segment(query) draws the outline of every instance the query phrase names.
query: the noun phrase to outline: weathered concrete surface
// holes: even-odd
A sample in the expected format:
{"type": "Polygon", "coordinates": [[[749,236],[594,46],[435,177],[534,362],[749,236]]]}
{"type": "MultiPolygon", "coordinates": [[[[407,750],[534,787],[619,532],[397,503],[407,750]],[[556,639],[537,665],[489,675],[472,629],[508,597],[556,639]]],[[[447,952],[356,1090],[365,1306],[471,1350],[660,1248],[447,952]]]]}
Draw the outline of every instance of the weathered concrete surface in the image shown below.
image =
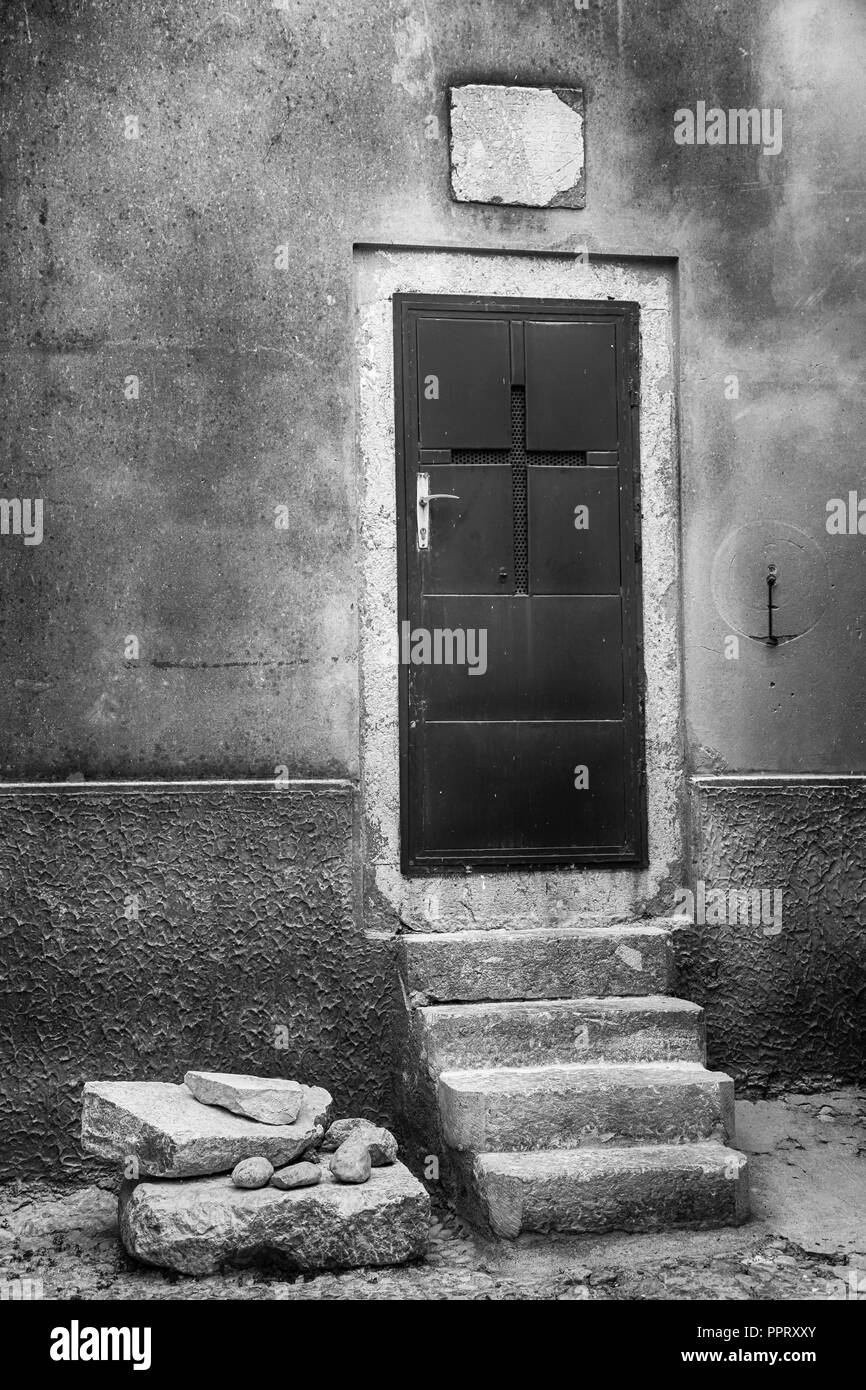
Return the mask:
{"type": "Polygon", "coordinates": [[[857,594],[860,541],[825,536],[824,503],[858,484],[866,415],[858,364],[863,336],[860,97],[866,29],[862,7],[837,0],[782,6],[771,0],[737,0],[717,12],[698,0],[676,0],[665,11],[635,3],[577,9],[559,0],[528,5],[413,3],[398,12],[371,0],[245,6],[214,15],[176,0],[83,0],[73,7],[7,6],[2,16],[8,107],[22,141],[6,148],[9,214],[2,341],[9,407],[3,446],[10,495],[46,495],[49,532],[41,548],[2,547],[6,624],[3,731],[7,775],[143,774],[268,775],[279,761],[305,773],[344,773],[356,758],[352,394],[351,241],[563,249],[585,239],[608,255],[678,254],[682,273],[678,343],[683,419],[687,696],[700,766],[866,768],[866,659],[850,602],[834,602],[814,634],[777,652],[751,643],[739,662],[723,659],[724,629],[707,582],[713,554],[729,529],[771,511],[822,542],[837,596],[857,594]],[[455,206],[448,185],[446,87],[474,81],[586,87],[590,197],[586,213],[455,206]],[[783,151],[773,159],[754,147],[676,146],[673,111],[698,101],[784,109],[783,151]],[[138,666],[125,667],[123,637],[137,631],[144,641],[138,666]],[[140,375],[140,400],[123,397],[126,374],[140,375]],[[289,505],[289,529],[275,530],[273,506],[289,505]],[[125,139],[125,116],[138,113],[139,139],[125,139]],[[739,399],[725,399],[725,376],[739,376],[739,399]],[[275,268],[276,246],[292,247],[286,270],[275,268]]]}
{"type": "Polygon", "coordinates": [[[86,1228],[71,1230],[46,1216],[59,1201],[66,1212],[77,1204],[77,1191],[39,1181],[0,1185],[0,1278],[43,1278],[46,1299],[319,1301],[354,1300],[678,1300],[843,1300],[850,1296],[850,1276],[866,1272],[866,1209],[862,1203],[863,1125],[866,1115],[866,1092],[850,1090],[827,1095],[736,1106],[739,1147],[749,1155],[753,1218],[743,1226],[687,1231],[572,1236],[524,1235],[515,1240],[494,1239],[463,1224],[442,1206],[434,1183],[434,1212],[425,1259],[408,1265],[372,1272],[360,1270],[293,1279],[276,1270],[254,1272],[232,1269],[199,1278],[173,1276],[118,1255],[115,1199],[104,1193],[114,1229],[105,1230],[101,1214],[86,1228]],[[20,1238],[12,1232],[13,1222],[39,1233],[20,1238]]]}
{"type": "Polygon", "coordinates": [[[445,1140],[456,1149],[475,1153],[574,1148],[632,1143],[685,1143],[710,1138],[732,1143],[734,1128],[734,1087],[729,1077],[694,1065],[673,1063],[661,1065],[608,1066],[570,1065],[443,1072],[439,1078],[439,1099],[445,1140]]]}
{"type": "Polygon", "coordinates": [[[499,1236],[514,1238],[522,1231],[644,1231],[662,1228],[739,1225],[749,1216],[748,1158],[715,1142],[556,1153],[503,1153],[479,1155],[474,1164],[474,1177],[492,1230],[499,1236]]]}
{"type": "Polygon", "coordinates": [[[694,865],[691,881],[704,880],[707,889],[781,889],[781,930],[767,932],[761,922],[728,921],[720,925],[679,923],[671,938],[678,970],[676,988],[706,1008],[710,1062],[732,1072],[737,1084],[755,1094],[776,1094],[785,1089],[822,1089],[861,1079],[866,1068],[866,778],[722,778],[697,778],[692,787],[694,865]]]}
{"type": "Polygon", "coordinates": [[[189,1071],[183,1076],[186,1087],[199,1102],[218,1106],[260,1122],[270,1124],[292,1124],[297,1118],[303,1102],[304,1090],[300,1083],[282,1078],[265,1078],[252,1075],[189,1071]]]}
{"type": "Polygon", "coordinates": [[[668,934],[664,926],[642,924],[633,926],[502,931],[498,930],[404,935],[399,942],[399,963],[406,989],[421,1002],[577,998],[588,995],[637,995],[665,993],[669,982],[668,934]]]}
{"type": "Polygon", "coordinates": [[[373,1170],[363,1186],[342,1186],[324,1172],[319,1185],[287,1191],[269,1187],[256,1191],[241,1191],[225,1178],[206,1178],[188,1182],[147,1182],[124,1185],[120,1199],[120,1233],[125,1248],[135,1259],[182,1273],[200,1275],[214,1272],[223,1263],[271,1262],[289,1270],[309,1271],[398,1264],[424,1255],[431,1202],[426,1190],[401,1163],[373,1170]]]}
{"type": "Polygon", "coordinates": [[[702,1063],[705,1059],[703,1012],[698,1005],[665,996],[623,997],[448,1005],[420,1008],[419,1013],[427,1064],[433,1073],[448,1069],[604,1061],[612,1063],[677,1061],[702,1063]]]}
{"type": "Polygon", "coordinates": [[[583,207],[585,203],[583,92],[573,89],[546,90],[526,87],[471,84],[450,90],[451,181],[454,198],[461,201],[542,207],[583,207]]]}
{"type": "Polygon", "coordinates": [[[82,1123],[82,1144],[86,1151],[116,1163],[121,1170],[133,1158],[139,1175],[177,1178],[228,1172],[244,1158],[264,1157],[277,1168],[287,1164],[321,1141],[333,1101],[329,1093],[321,1088],[307,1086],[298,1119],[289,1126],[264,1125],[195,1100],[185,1085],[161,1082],[87,1082],[84,1088],[82,1123]]]}
{"type": "Polygon", "coordinates": [[[0,1095],[4,1119],[0,1172],[13,1178],[27,1172],[105,1176],[80,1149],[81,1086],[89,1078],[179,1078],[193,1068],[278,1074],[322,1084],[334,1095],[336,1111],[391,1122],[389,1034],[393,971],[389,944],[369,942],[356,921],[352,877],[353,789],[345,784],[76,786],[0,790],[0,935],[4,965],[0,982],[0,1095]]]}
{"type": "Polygon", "coordinates": [[[866,1158],[866,1087],[805,1095],[790,1093],[780,1102],[742,1100],[737,1103],[738,1143],[752,1155],[753,1181],[753,1214],[756,1221],[770,1223],[779,1236],[801,1249],[836,1259],[840,1257],[866,1274],[866,1204],[863,1199],[866,1158]]]}

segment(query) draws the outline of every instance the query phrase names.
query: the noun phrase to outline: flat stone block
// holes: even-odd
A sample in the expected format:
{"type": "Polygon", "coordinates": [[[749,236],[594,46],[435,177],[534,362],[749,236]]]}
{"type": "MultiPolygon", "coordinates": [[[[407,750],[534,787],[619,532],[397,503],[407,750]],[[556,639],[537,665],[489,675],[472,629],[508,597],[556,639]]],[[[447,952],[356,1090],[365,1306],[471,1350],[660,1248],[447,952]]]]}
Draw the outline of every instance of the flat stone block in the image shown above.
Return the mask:
{"type": "Polygon", "coordinates": [[[82,1144],[87,1151],[122,1165],[130,1158],[137,1160],[139,1176],[180,1178],[231,1171],[240,1160],[256,1156],[266,1157],[278,1169],[321,1141],[332,1102],[331,1094],[320,1088],[307,1086],[298,1119],[291,1125],[265,1125],[196,1100],[185,1085],[161,1082],[88,1082],[83,1089],[82,1144]]]}
{"type": "Polygon", "coordinates": [[[423,1255],[426,1247],[430,1207],[429,1194],[400,1162],[373,1170],[367,1183],[346,1186],[335,1183],[324,1162],[320,1185],[283,1191],[271,1186],[257,1190],[235,1189],[229,1177],[221,1176],[182,1182],[152,1181],[125,1184],[120,1193],[119,1215],[121,1238],[128,1254],[145,1263],[193,1275],[212,1273],[224,1263],[248,1264],[260,1260],[302,1272],[400,1264],[423,1255]]]}
{"type": "Polygon", "coordinates": [[[471,1003],[423,1007],[419,1011],[428,1066],[434,1074],[443,1070],[599,1062],[621,1063],[677,1061],[703,1063],[705,1054],[703,1012],[699,1006],[667,996],[612,997],[604,998],[471,1003]]]}
{"type": "Polygon", "coordinates": [[[581,207],[585,206],[584,101],[581,89],[521,87],[474,84],[451,88],[451,181],[455,200],[535,207],[581,207]]]}
{"type": "Polygon", "coordinates": [[[535,1068],[506,1068],[443,1072],[439,1079],[439,1102],[446,1141],[455,1149],[488,1152],[578,1148],[631,1143],[685,1143],[710,1139],[730,1141],[734,1127],[733,1082],[726,1074],[710,1072],[698,1065],[672,1064],[601,1065],[557,1065],[535,1068]]]}
{"type": "Polygon", "coordinates": [[[678,1227],[692,1228],[742,1224],[749,1216],[749,1180],[747,1155],[713,1142],[535,1153],[479,1154],[474,1163],[474,1183],[484,1213],[495,1234],[514,1239],[521,1231],[550,1232],[652,1231],[678,1227]]]}
{"type": "Polygon", "coordinates": [[[415,1002],[452,1002],[484,1000],[573,999],[590,996],[666,994],[670,979],[668,920],[658,919],[652,924],[617,925],[608,927],[504,930],[470,930],[451,933],[412,933],[399,938],[400,961],[407,989],[416,996],[415,1002]]]}

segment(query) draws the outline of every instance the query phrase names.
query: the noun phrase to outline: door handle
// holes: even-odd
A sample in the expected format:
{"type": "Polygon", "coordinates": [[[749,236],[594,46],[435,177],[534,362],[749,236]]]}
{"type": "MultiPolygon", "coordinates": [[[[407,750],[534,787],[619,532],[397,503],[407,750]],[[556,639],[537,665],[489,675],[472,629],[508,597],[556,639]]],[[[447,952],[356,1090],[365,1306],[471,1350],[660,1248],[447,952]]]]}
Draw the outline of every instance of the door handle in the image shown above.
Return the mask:
{"type": "Polygon", "coordinates": [[[429,494],[429,474],[420,471],[417,476],[416,500],[417,545],[419,550],[427,550],[429,546],[429,503],[433,500],[447,499],[459,500],[459,496],[455,494],[429,494]]]}

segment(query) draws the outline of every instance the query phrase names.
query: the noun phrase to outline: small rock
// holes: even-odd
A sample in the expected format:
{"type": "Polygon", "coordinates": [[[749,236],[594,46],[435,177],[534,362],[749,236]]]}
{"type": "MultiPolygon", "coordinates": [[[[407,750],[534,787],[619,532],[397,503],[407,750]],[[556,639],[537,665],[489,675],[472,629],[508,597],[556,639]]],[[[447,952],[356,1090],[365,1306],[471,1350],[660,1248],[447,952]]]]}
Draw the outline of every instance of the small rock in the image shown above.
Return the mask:
{"type": "Polygon", "coordinates": [[[236,1187],[244,1189],[258,1189],[267,1186],[274,1172],[274,1167],[268,1159],[261,1156],[255,1156],[243,1160],[236,1165],[232,1172],[232,1181],[236,1187]]]}
{"type": "Polygon", "coordinates": [[[335,1152],[351,1136],[363,1136],[370,1152],[372,1166],[385,1166],[393,1163],[397,1160],[398,1148],[397,1141],[391,1132],[361,1118],[347,1118],[333,1123],[326,1132],[322,1147],[326,1152],[335,1152]]]}
{"type": "Polygon", "coordinates": [[[183,1082],[196,1099],[204,1104],[220,1107],[262,1123],[274,1125],[291,1125],[297,1120],[304,1097],[304,1088],[300,1083],[282,1078],[263,1078],[245,1074],[233,1074],[187,1071],[183,1082]]]}
{"type": "Polygon", "coordinates": [[[287,1190],[316,1185],[322,1180],[322,1169],[320,1163],[300,1162],[285,1167],[273,1173],[270,1179],[270,1186],[283,1190],[287,1190]]]}
{"type": "Polygon", "coordinates": [[[370,1151],[364,1137],[352,1134],[343,1142],[331,1158],[330,1169],[333,1176],[339,1183],[352,1184],[364,1183],[369,1179],[372,1165],[370,1151]]]}

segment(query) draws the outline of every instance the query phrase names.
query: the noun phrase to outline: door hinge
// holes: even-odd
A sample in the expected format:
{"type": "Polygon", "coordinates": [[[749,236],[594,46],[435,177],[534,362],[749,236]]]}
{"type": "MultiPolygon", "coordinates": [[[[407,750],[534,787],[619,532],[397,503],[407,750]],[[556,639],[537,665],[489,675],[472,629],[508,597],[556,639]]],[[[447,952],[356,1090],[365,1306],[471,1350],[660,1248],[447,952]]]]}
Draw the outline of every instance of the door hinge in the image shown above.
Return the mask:
{"type": "Polygon", "coordinates": [[[629,405],[633,408],[640,405],[640,334],[639,325],[636,315],[630,321],[628,344],[628,383],[629,405]]]}

